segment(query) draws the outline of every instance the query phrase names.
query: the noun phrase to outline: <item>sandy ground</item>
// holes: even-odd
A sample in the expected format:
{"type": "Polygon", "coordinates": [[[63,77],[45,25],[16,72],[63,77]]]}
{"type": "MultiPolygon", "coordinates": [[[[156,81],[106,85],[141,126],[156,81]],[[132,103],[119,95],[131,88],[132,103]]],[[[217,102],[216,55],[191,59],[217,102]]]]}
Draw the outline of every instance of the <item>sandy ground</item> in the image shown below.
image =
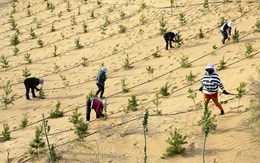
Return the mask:
{"type": "MultiPolygon", "coordinates": [[[[141,11],[140,2],[123,0],[102,0],[102,7],[93,2],[84,3],[78,0],[70,1],[71,12],[67,12],[67,3],[61,0],[50,0],[55,7],[53,12],[46,9],[46,3],[42,0],[30,2],[31,17],[27,17],[27,1],[21,0],[15,4],[17,12],[13,15],[20,33],[19,37],[20,41],[18,56],[13,55],[14,46],[10,45],[10,38],[16,32],[10,29],[9,16],[13,9],[11,1],[1,1],[0,22],[1,54],[8,58],[9,68],[5,69],[1,68],[0,79],[1,86],[11,81],[13,93],[18,95],[13,105],[8,105],[7,110],[2,104],[0,110],[0,130],[3,131],[3,123],[7,122],[11,131],[11,140],[3,141],[2,132],[0,136],[0,162],[7,162],[7,151],[10,150],[9,158],[14,162],[45,162],[48,154],[32,159],[28,153],[29,143],[34,137],[35,128],[41,124],[42,114],[47,117],[59,100],[65,117],[48,120],[51,130],[49,135],[50,143],[55,145],[57,151],[62,157],[61,162],[143,162],[144,138],[142,124],[144,110],[148,109],[151,115],[148,120],[147,147],[148,162],[202,162],[203,137],[202,128],[196,124],[203,114],[203,108],[193,108],[193,101],[187,97],[189,88],[197,89],[207,63],[214,63],[217,68],[223,56],[227,64],[227,69],[217,71],[227,91],[236,94],[236,89],[242,81],[250,84],[250,77],[257,77],[256,67],[259,63],[260,33],[254,33],[252,28],[259,19],[259,1],[255,0],[250,3],[246,1],[224,4],[217,0],[209,4],[209,9],[204,10],[201,1],[196,0],[190,1],[178,0],[178,7],[173,9],[171,15],[170,2],[165,0],[156,0],[144,1],[149,7],[141,11]],[[77,137],[69,120],[77,106],[85,119],[85,109],[86,95],[91,91],[96,92],[95,77],[102,64],[108,67],[105,95],[109,103],[107,120],[96,120],[93,112],[89,128],[89,134],[83,142],[74,141],[77,137]],[[39,99],[25,100],[25,92],[22,73],[26,66],[33,77],[44,77],[43,91],[45,91],[46,99],[39,99]],[[188,144],[184,145],[186,149],[183,155],[177,155],[163,159],[160,158],[169,145],[166,141],[176,127],[182,135],[187,135],[188,144]],[[178,48],[176,46],[168,51],[165,50],[165,43],[159,30],[159,20],[164,16],[167,23],[167,31],[180,31],[185,44],[178,48]],[[231,41],[223,47],[221,43],[221,36],[218,26],[221,17],[234,21],[233,34],[235,29],[239,30],[240,40],[237,44],[231,41]],[[169,97],[160,98],[161,103],[158,108],[164,114],[156,117],[154,111],[157,107],[152,103],[156,91],[167,83],[171,84],[169,97]],[[123,110],[127,105],[132,94],[136,94],[138,101],[138,111],[125,114],[123,110]],[[188,68],[180,68],[180,57],[187,55],[192,66],[188,68]],[[254,49],[253,58],[245,58],[246,44],[251,43],[254,49]],[[22,119],[26,113],[30,124],[24,130],[19,127],[22,119]],[[123,67],[127,54],[131,60],[133,68],[126,71],[123,67]],[[122,93],[121,81],[124,77],[130,89],[129,93],[122,93]],[[106,15],[110,21],[105,34],[101,34],[100,26],[104,24],[106,15]],[[179,25],[178,13],[185,13],[187,21],[186,25],[179,25]],[[191,72],[197,75],[194,82],[191,86],[186,80],[186,76],[191,72]],[[32,64],[26,64],[23,56],[27,53],[31,54],[32,64]],[[74,41],[78,38],[84,47],[76,50],[74,41]],[[206,37],[200,40],[196,36],[201,27],[206,37]],[[148,20],[146,24],[140,25],[139,17],[143,14],[148,20]],[[34,28],[37,38],[30,39],[30,28],[34,28]],[[65,76],[70,86],[64,85],[59,75],[65,76]],[[83,56],[89,59],[86,67],[81,66],[83,56]],[[125,33],[119,33],[119,25],[123,25],[127,28],[125,33]],[[41,49],[37,44],[37,39],[42,39],[45,44],[41,49]],[[154,67],[153,75],[147,73],[147,66],[154,67]],[[157,51],[158,47],[161,57],[155,58],[151,55],[157,51]],[[75,14],[77,25],[71,25],[71,18],[75,14]],[[87,24],[88,33],[83,32],[83,21],[87,24]],[[60,66],[60,71],[55,73],[53,68],[55,64],[60,66]],[[244,13],[237,12],[240,3],[244,9],[244,13]],[[58,57],[52,57],[56,44],[58,57]],[[119,18],[122,10],[126,15],[125,19],[119,18]],[[41,23],[41,28],[36,28],[35,20],[41,23]],[[94,11],[95,19],[90,18],[90,11],[94,11]],[[56,31],[50,32],[53,21],[56,31]],[[57,17],[61,11],[63,16],[57,17]],[[213,49],[213,44],[219,48],[213,49]]],[[[224,102],[223,107],[226,114],[220,117],[218,108],[211,102],[209,106],[216,118],[217,129],[209,134],[206,146],[206,162],[232,163],[260,162],[259,142],[252,136],[252,132],[246,123],[250,114],[249,110],[250,100],[254,97],[248,95],[243,97],[238,108],[238,100],[232,95],[227,96],[220,94],[219,99],[224,102]]],[[[196,102],[202,101],[202,94],[197,92],[196,102]]],[[[5,94],[1,87],[0,94],[5,94]]]]}

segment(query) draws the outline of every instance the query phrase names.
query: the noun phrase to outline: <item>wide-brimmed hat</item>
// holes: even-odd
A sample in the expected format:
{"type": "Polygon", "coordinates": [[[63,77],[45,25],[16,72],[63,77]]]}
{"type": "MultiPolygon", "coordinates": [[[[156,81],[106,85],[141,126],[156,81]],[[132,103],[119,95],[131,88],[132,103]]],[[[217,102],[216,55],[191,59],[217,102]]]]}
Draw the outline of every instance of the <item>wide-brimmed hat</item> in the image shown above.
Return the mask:
{"type": "Polygon", "coordinates": [[[214,64],[209,63],[209,65],[208,63],[205,69],[205,70],[209,69],[213,69],[214,71],[214,64]]]}

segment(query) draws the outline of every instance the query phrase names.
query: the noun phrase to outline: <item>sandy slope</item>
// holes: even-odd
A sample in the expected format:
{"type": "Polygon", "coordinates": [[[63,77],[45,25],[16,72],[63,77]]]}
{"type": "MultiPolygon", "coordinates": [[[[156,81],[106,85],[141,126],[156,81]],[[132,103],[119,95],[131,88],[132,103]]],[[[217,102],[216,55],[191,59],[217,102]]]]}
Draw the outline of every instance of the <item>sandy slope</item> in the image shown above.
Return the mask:
{"type": "MultiPolygon", "coordinates": [[[[200,128],[197,124],[203,113],[203,109],[192,109],[193,101],[187,98],[189,88],[198,89],[201,76],[207,63],[214,63],[216,68],[224,55],[228,68],[218,72],[226,89],[234,94],[240,82],[249,83],[249,78],[256,76],[256,67],[259,62],[260,37],[259,33],[253,33],[252,27],[259,18],[259,3],[234,2],[226,4],[218,3],[210,3],[208,11],[202,11],[203,7],[200,1],[178,1],[179,7],[173,9],[172,15],[169,7],[169,2],[165,0],[156,0],[146,1],[147,5],[151,4],[152,8],[139,12],[140,2],[120,0],[116,1],[103,0],[104,4],[100,7],[95,3],[84,4],[79,1],[70,1],[72,12],[66,12],[67,4],[62,1],[51,0],[56,8],[53,13],[46,9],[46,2],[41,1],[31,2],[32,17],[27,17],[27,1],[21,0],[17,4],[17,12],[14,16],[21,34],[19,38],[21,42],[17,47],[20,51],[17,57],[12,55],[14,47],[10,45],[10,38],[15,32],[10,30],[9,15],[12,8],[11,3],[1,2],[0,22],[1,54],[7,56],[10,67],[6,70],[1,69],[0,80],[2,85],[11,79],[13,92],[18,94],[18,99],[6,109],[1,105],[0,123],[7,122],[11,130],[11,141],[4,142],[0,134],[0,162],[6,162],[7,149],[11,149],[10,158],[15,162],[21,162],[30,158],[28,151],[29,143],[34,137],[35,127],[40,124],[42,114],[49,115],[50,111],[55,109],[56,102],[61,101],[61,108],[65,113],[64,117],[57,119],[49,119],[49,125],[51,126],[50,143],[57,145],[56,149],[63,157],[62,162],[143,162],[143,152],[144,142],[142,124],[142,114],[145,109],[149,109],[150,114],[154,115],[155,106],[152,102],[156,89],[160,88],[168,82],[171,84],[169,97],[159,99],[163,102],[159,106],[159,110],[162,110],[163,116],[149,116],[149,126],[147,152],[149,162],[202,162],[202,154],[203,136],[200,128]],[[103,62],[108,68],[105,94],[109,103],[107,121],[96,120],[92,113],[89,134],[81,144],[73,141],[76,137],[73,131],[73,126],[68,120],[77,106],[84,117],[85,115],[85,97],[91,90],[96,91],[94,79],[103,62]],[[25,101],[22,71],[26,66],[35,77],[44,77],[45,83],[43,87],[47,98],[25,101]],[[160,158],[168,146],[166,141],[173,129],[178,128],[181,133],[187,135],[186,151],[183,155],[170,157],[163,160],[160,158]],[[180,31],[185,44],[178,48],[174,48],[168,51],[164,50],[164,41],[159,32],[159,21],[164,14],[168,30],[175,30],[180,31]],[[240,34],[240,43],[231,43],[225,46],[221,45],[221,36],[217,25],[222,16],[233,21],[240,34]],[[133,93],[137,95],[139,104],[137,112],[126,114],[122,111],[133,93]],[[186,54],[193,65],[189,68],[180,68],[180,58],[186,54]],[[244,57],[246,43],[251,43],[254,49],[255,56],[251,58],[244,57]],[[105,35],[101,34],[100,27],[104,22],[105,15],[111,20],[105,35]],[[191,71],[198,76],[193,85],[189,85],[186,80],[186,76],[191,71]],[[30,125],[22,130],[19,126],[24,114],[28,115],[30,125]],[[122,69],[127,53],[134,67],[129,70],[122,69]],[[124,76],[130,89],[130,93],[122,93],[121,80],[124,76]],[[184,12],[188,22],[181,27],[178,18],[178,14],[184,12]],[[23,58],[26,53],[31,54],[33,64],[27,65],[23,58]],[[79,37],[84,49],[75,49],[74,40],[79,37]],[[145,25],[140,25],[139,18],[142,13],[149,19],[145,25]],[[195,38],[201,27],[205,34],[205,38],[201,39],[195,38]],[[31,39],[29,34],[30,28],[35,29],[37,39],[31,39]],[[64,86],[59,75],[64,75],[69,82],[69,86],[64,86]],[[82,57],[87,57],[89,62],[87,68],[81,65],[82,57]],[[126,33],[118,33],[119,25],[125,25],[127,29],[126,33]],[[42,28],[37,29],[34,20],[35,16],[42,24],[42,28]],[[77,25],[71,26],[71,14],[76,16],[77,25]],[[82,25],[84,20],[88,26],[88,33],[83,33],[82,25]],[[153,58],[152,55],[158,47],[161,58],[153,58]],[[40,37],[44,43],[44,48],[38,48],[37,41],[40,37]],[[120,14],[121,9],[126,13],[127,19],[120,20],[120,14]],[[153,76],[147,73],[148,65],[155,69],[153,76]],[[237,11],[240,3],[246,12],[242,15],[237,11]],[[57,52],[61,56],[53,58],[54,46],[58,47],[57,52]],[[60,66],[60,72],[54,73],[54,63],[60,66]],[[90,10],[94,10],[96,18],[90,19],[90,10]],[[56,31],[51,33],[51,26],[54,21],[56,31]],[[63,11],[63,16],[59,19],[58,12],[63,11]],[[78,6],[79,6],[82,14],[78,15],[78,6]],[[136,5],[122,5],[127,2],[136,5]],[[217,46],[216,50],[212,49],[213,44],[217,46]],[[141,36],[140,30],[145,31],[141,36]],[[118,2],[116,6],[111,5],[118,2]],[[114,8],[110,12],[109,8],[114,8]],[[113,50],[117,46],[117,51],[113,50]]],[[[227,114],[223,116],[217,116],[217,130],[211,133],[207,139],[206,162],[260,162],[259,142],[255,141],[245,123],[249,115],[248,109],[251,96],[247,96],[241,100],[242,107],[235,108],[238,104],[238,100],[230,96],[219,95],[220,101],[228,101],[223,106],[227,114]]],[[[219,111],[211,102],[210,107],[213,113],[218,115],[219,111]]],[[[39,157],[37,162],[43,162],[47,157],[39,157]]],[[[198,92],[197,102],[201,101],[202,95],[198,92]]],[[[3,89],[0,89],[0,94],[3,95],[3,89]]],[[[0,130],[4,130],[2,124],[0,130]]]]}

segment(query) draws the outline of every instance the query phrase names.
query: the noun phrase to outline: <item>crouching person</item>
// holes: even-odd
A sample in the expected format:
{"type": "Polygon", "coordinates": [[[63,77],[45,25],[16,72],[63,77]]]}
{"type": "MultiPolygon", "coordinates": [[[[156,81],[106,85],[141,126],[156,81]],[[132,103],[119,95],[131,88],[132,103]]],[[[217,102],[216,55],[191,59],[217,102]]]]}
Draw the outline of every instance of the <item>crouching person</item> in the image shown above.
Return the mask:
{"type": "Polygon", "coordinates": [[[87,100],[86,107],[86,119],[88,123],[90,121],[90,117],[91,109],[95,110],[96,114],[96,118],[100,118],[106,116],[103,113],[103,108],[107,106],[109,104],[105,101],[102,101],[97,98],[90,98],[87,100]]]}

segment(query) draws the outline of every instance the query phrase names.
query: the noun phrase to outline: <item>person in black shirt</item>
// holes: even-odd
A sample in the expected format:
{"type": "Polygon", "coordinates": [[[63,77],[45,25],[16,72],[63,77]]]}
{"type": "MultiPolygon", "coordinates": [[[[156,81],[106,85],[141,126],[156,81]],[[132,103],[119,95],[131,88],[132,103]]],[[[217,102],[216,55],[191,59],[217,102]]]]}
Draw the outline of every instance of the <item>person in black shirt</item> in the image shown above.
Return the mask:
{"type": "Polygon", "coordinates": [[[40,84],[43,85],[44,81],[42,78],[38,78],[33,77],[29,78],[28,78],[24,80],[24,84],[26,89],[26,99],[29,100],[30,100],[29,92],[31,88],[32,96],[33,98],[37,98],[37,96],[35,94],[34,90],[35,88],[37,92],[38,91],[40,90],[36,87],[40,84]]]}
{"type": "Polygon", "coordinates": [[[172,46],[172,42],[176,42],[176,37],[178,36],[178,32],[168,32],[163,35],[163,36],[165,40],[166,44],[166,50],[168,50],[168,44],[170,44],[170,48],[174,47],[172,46]]]}
{"type": "Polygon", "coordinates": [[[231,35],[231,30],[233,26],[233,22],[231,21],[228,22],[223,24],[221,28],[220,27],[220,31],[223,37],[222,42],[224,44],[225,44],[227,39],[228,39],[227,44],[230,39],[231,35]]]}

